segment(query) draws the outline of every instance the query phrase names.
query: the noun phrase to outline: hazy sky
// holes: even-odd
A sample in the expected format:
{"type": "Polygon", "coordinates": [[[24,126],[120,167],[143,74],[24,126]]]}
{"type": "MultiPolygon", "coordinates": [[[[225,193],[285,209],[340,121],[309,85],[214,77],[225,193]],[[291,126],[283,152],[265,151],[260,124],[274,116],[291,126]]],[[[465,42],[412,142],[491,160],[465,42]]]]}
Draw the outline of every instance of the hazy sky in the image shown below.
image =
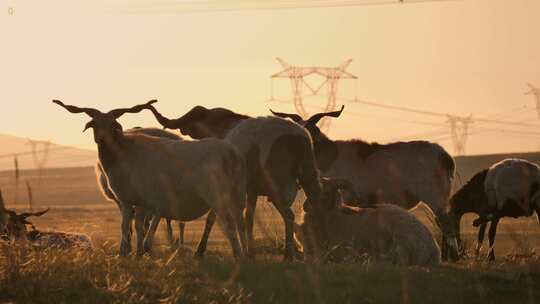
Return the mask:
{"type": "MultiPolygon", "coordinates": [[[[69,114],[51,103],[52,98],[60,99],[69,104],[94,107],[104,110],[132,105],[156,98],[160,101],[157,106],[166,116],[177,117],[195,105],[221,106],[252,115],[266,115],[269,107],[283,111],[293,111],[291,105],[266,102],[270,95],[270,75],[280,70],[276,56],[298,65],[337,65],[349,58],[355,59],[348,70],[358,76],[358,97],[369,101],[439,112],[538,124],[533,96],[525,96],[528,81],[540,87],[540,0],[470,0],[400,5],[386,5],[332,8],[194,13],[161,12],[133,14],[115,10],[99,1],[91,7],[74,4],[70,1],[0,0],[0,100],[1,106],[0,133],[36,138],[87,148],[94,148],[91,133],[81,134],[87,116],[69,114]],[[13,16],[8,15],[8,7],[14,7],[13,16]]],[[[444,118],[418,115],[355,104],[347,104],[343,117],[334,121],[329,135],[335,138],[359,137],[368,140],[410,139],[410,135],[426,133],[420,138],[437,139],[452,153],[449,129],[444,118]]],[[[535,127],[503,126],[477,122],[472,125],[467,154],[508,151],[534,151],[540,148],[540,129],[535,127]],[[538,134],[489,132],[482,128],[517,130],[538,134]]],[[[121,118],[124,127],[157,125],[149,112],[121,118]]],[[[282,80],[276,83],[276,96],[290,98],[289,81],[282,80]]],[[[344,98],[354,98],[354,82],[345,82],[340,95],[344,98]]],[[[325,106],[323,98],[305,98],[308,105],[325,106]]],[[[115,0],[116,6],[128,5],[128,1],[115,0]]]]}

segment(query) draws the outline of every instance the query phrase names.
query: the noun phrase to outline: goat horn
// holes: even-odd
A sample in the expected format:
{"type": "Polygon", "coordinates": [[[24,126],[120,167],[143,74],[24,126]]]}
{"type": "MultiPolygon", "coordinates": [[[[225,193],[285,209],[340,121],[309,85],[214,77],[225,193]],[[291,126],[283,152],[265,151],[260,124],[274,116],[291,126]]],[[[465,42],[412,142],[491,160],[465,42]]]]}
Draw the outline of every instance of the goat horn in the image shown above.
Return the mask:
{"type": "Polygon", "coordinates": [[[72,113],[84,113],[93,118],[101,114],[102,114],[99,110],[91,108],[81,108],[76,106],[70,105],[65,105],[64,103],[59,100],[53,100],[52,102],[64,108],[68,111],[72,113]]]}
{"type": "Polygon", "coordinates": [[[280,112],[274,112],[271,108],[270,111],[273,115],[283,118],[289,118],[298,123],[304,121],[302,117],[300,115],[296,114],[292,114],[280,112]]]}
{"type": "Polygon", "coordinates": [[[155,107],[151,105],[148,108],[153,114],[158,122],[162,125],[164,129],[176,129],[180,127],[180,123],[179,119],[172,120],[162,115],[155,107]]]}
{"type": "Polygon", "coordinates": [[[344,109],[344,105],[342,105],[341,109],[338,111],[331,112],[327,112],[319,113],[315,114],[308,119],[305,124],[306,125],[310,124],[314,125],[318,123],[320,119],[321,119],[326,116],[333,117],[339,117],[344,109]]]}
{"type": "Polygon", "coordinates": [[[149,109],[152,105],[153,104],[157,102],[157,100],[153,99],[155,100],[151,100],[144,104],[137,105],[130,108],[126,108],[116,109],[110,111],[107,113],[111,115],[116,119],[117,119],[126,113],[138,113],[145,109],[149,109]]]}
{"type": "Polygon", "coordinates": [[[25,218],[32,216],[41,216],[48,212],[51,209],[49,208],[45,209],[45,210],[33,213],[23,213],[19,216],[21,216],[25,218]]]}

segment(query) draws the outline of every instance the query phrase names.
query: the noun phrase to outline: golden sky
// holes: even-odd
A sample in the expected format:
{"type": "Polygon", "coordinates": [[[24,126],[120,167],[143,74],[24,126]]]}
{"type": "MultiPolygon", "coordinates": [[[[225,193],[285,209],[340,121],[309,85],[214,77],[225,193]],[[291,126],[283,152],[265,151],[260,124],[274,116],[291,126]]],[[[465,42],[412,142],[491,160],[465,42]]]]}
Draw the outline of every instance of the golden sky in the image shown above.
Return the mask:
{"type": "MultiPolygon", "coordinates": [[[[527,81],[540,87],[540,0],[470,0],[399,5],[385,5],[331,8],[190,13],[166,11],[132,13],[117,8],[128,7],[128,1],[97,1],[91,6],[72,1],[0,0],[0,100],[1,104],[0,133],[42,139],[87,148],[94,148],[91,133],[81,134],[82,129],[87,120],[86,116],[69,114],[50,103],[53,97],[74,105],[91,106],[104,110],[132,105],[156,98],[161,101],[156,106],[169,117],[179,116],[196,104],[225,107],[253,115],[266,115],[269,107],[282,111],[293,111],[289,104],[266,102],[270,95],[269,76],[281,69],[274,57],[279,57],[298,65],[337,65],[349,58],[354,59],[348,70],[358,76],[358,97],[373,102],[459,115],[469,115],[538,124],[533,96],[525,96],[527,81]],[[8,7],[13,7],[13,16],[8,14],[8,7]]],[[[358,137],[373,141],[412,139],[409,135],[426,134],[417,138],[436,139],[452,153],[449,129],[444,118],[425,116],[347,103],[343,118],[334,120],[329,134],[336,139],[358,137]]],[[[537,127],[507,126],[477,122],[472,124],[467,154],[510,151],[537,151],[540,146],[540,135],[524,133],[540,132],[537,127]],[[505,133],[484,128],[517,130],[521,133],[505,133]]],[[[157,125],[150,114],[125,115],[121,120],[124,127],[157,125]]],[[[290,98],[289,81],[281,80],[276,83],[276,96],[290,98]]],[[[344,98],[354,98],[354,82],[344,82],[340,94],[344,98]]],[[[322,107],[326,104],[324,98],[306,98],[306,104],[322,107]]]]}

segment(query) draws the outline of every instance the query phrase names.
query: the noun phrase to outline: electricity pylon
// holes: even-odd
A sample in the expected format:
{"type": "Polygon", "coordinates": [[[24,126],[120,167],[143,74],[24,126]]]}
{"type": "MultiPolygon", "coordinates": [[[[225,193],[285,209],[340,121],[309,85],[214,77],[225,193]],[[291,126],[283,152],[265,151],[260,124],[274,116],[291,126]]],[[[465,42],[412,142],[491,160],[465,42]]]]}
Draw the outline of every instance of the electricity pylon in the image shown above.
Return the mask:
{"type": "Polygon", "coordinates": [[[536,107],[538,116],[540,119],[540,88],[538,88],[529,83],[526,84],[530,87],[530,91],[526,92],[525,95],[532,95],[535,97],[536,101],[536,107]]]}
{"type": "Polygon", "coordinates": [[[471,114],[467,117],[462,117],[450,115],[447,115],[448,119],[447,122],[450,124],[452,141],[453,142],[454,150],[456,156],[463,155],[465,154],[466,145],[468,137],[469,125],[473,122],[471,114]]]}
{"type": "MultiPolygon", "coordinates": [[[[326,112],[335,110],[339,83],[340,79],[357,79],[357,76],[345,71],[352,61],[352,59],[347,60],[342,64],[336,67],[331,67],[309,66],[305,67],[299,66],[292,66],[280,58],[276,58],[283,68],[283,70],[271,76],[273,80],[277,78],[290,78],[293,97],[293,103],[297,113],[305,119],[309,114],[306,110],[303,103],[303,91],[304,87],[308,89],[313,96],[318,95],[325,86],[327,89],[327,103],[324,110],[326,112]],[[305,77],[311,75],[317,75],[325,79],[319,86],[315,88],[305,81],[305,77]]],[[[320,121],[319,126],[323,131],[327,132],[331,123],[327,116],[320,121]]]]}

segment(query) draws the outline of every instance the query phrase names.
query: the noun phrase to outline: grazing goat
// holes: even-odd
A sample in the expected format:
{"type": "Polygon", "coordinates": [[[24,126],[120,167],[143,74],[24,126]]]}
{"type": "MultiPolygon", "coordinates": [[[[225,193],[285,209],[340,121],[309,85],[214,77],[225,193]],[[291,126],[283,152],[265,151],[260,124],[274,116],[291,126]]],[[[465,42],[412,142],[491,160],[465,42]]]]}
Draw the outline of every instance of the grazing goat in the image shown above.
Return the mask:
{"type": "Polygon", "coordinates": [[[314,158],[312,141],[308,132],[300,126],[284,119],[272,117],[264,117],[252,118],[221,108],[207,109],[201,106],[196,106],[180,118],[171,120],[160,114],[154,107],[150,107],[157,120],[165,127],[171,129],[179,129],[182,134],[198,139],[210,137],[223,138],[237,147],[245,158],[247,166],[247,202],[246,221],[248,237],[248,253],[252,258],[255,254],[254,250],[253,227],[254,215],[258,196],[267,196],[280,214],[284,221],[285,227],[285,260],[293,259],[295,252],[295,244],[293,236],[294,224],[294,214],[290,208],[296,196],[299,183],[311,201],[317,204],[320,191],[319,173],[314,158]]]}
{"type": "MultiPolygon", "coordinates": [[[[192,221],[202,216],[211,210],[215,211],[232,248],[233,255],[237,258],[242,258],[245,245],[244,223],[242,217],[242,212],[245,206],[245,186],[246,180],[244,160],[236,148],[223,140],[211,139],[196,141],[181,141],[138,134],[125,134],[117,121],[124,113],[137,113],[150,106],[156,100],[130,108],[112,110],[106,113],[92,108],[82,108],[64,104],[59,100],[52,101],[72,113],[84,113],[91,117],[91,121],[86,124],[85,130],[91,128],[94,132],[94,140],[97,145],[100,164],[107,177],[108,183],[122,209],[122,233],[121,254],[125,255],[127,251],[129,230],[132,216],[132,206],[142,207],[153,214],[152,222],[144,242],[145,249],[150,250],[156,229],[161,217],[184,221],[192,221]]],[[[142,232],[142,224],[135,228],[142,232]]]]}
{"type": "Polygon", "coordinates": [[[473,226],[479,227],[477,245],[475,249],[476,256],[478,256],[484,239],[487,223],[491,222],[488,234],[489,244],[488,259],[492,261],[495,257],[493,244],[495,240],[497,225],[502,217],[520,217],[531,216],[534,209],[540,217],[540,193],[539,189],[540,177],[538,166],[525,160],[513,159],[508,159],[495,164],[489,168],[476,173],[466,184],[453,195],[450,200],[450,214],[459,236],[460,224],[463,215],[467,213],[475,213],[480,217],[475,220],[473,226]]]}
{"type": "Polygon", "coordinates": [[[296,227],[297,237],[306,249],[306,256],[312,255],[311,249],[325,246],[330,249],[329,255],[334,259],[343,260],[351,251],[356,254],[367,254],[376,260],[390,260],[397,264],[404,265],[410,265],[431,266],[440,264],[441,258],[441,252],[430,231],[411,213],[395,205],[387,204],[378,204],[369,208],[350,207],[344,203],[344,195],[348,192],[347,188],[352,189],[347,182],[329,179],[323,179],[323,192],[321,203],[326,209],[324,214],[327,236],[324,240],[311,237],[318,221],[314,221],[314,217],[308,209],[304,215],[304,222],[296,227]]]}
{"type": "MultiPolygon", "coordinates": [[[[107,178],[102,168],[98,161],[95,172],[98,184],[103,195],[107,200],[115,202],[121,211],[121,205],[115,197],[113,191],[109,187],[107,178]]],[[[135,216],[135,221],[143,221],[144,224],[143,235],[137,235],[137,255],[143,255],[143,248],[142,246],[145,234],[148,230],[152,214],[141,208],[134,208],[135,216]]],[[[182,140],[181,136],[156,128],[143,128],[138,127],[125,131],[126,134],[140,134],[157,137],[168,138],[174,140],[182,140]]],[[[178,240],[182,246],[184,243],[184,237],[185,223],[179,221],[179,239],[174,241],[171,223],[171,219],[166,219],[167,231],[167,239],[172,247],[177,246],[178,240]]],[[[130,226],[130,235],[131,233],[131,224],[130,226]]]]}
{"type": "Polygon", "coordinates": [[[443,233],[443,258],[447,258],[449,253],[452,260],[458,259],[456,238],[448,214],[448,204],[455,167],[452,157],[439,145],[424,141],[400,142],[388,144],[368,143],[361,140],[332,140],[320,131],[317,124],[324,116],[339,117],[343,110],[343,106],[340,111],[316,114],[304,121],[299,115],[295,114],[272,112],[276,116],[289,118],[303,126],[309,131],[313,139],[315,154],[322,177],[345,179],[354,184],[355,190],[362,200],[373,204],[384,202],[388,202],[407,209],[415,207],[421,202],[428,206],[434,214],[443,233]]]}

